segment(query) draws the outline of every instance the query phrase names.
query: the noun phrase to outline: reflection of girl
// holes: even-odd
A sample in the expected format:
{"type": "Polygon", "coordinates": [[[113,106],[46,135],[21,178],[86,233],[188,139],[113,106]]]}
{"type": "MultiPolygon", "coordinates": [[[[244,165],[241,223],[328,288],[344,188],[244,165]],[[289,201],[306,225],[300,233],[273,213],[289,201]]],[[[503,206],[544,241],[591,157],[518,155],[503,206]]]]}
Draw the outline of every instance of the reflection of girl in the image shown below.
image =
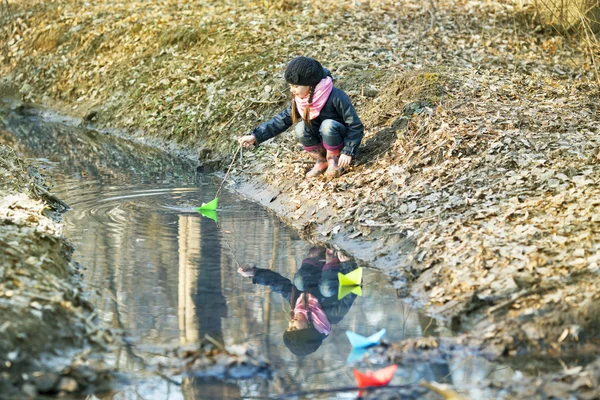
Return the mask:
{"type": "Polygon", "coordinates": [[[277,273],[270,270],[251,267],[245,267],[238,270],[241,275],[253,278],[253,283],[269,286],[274,291],[282,295],[290,304],[292,308],[290,321],[287,329],[283,335],[284,344],[296,355],[305,356],[312,353],[318,349],[323,341],[331,333],[331,325],[340,322],[349,309],[357,295],[351,294],[341,300],[337,299],[338,278],[336,272],[346,273],[358,267],[352,262],[341,263],[335,252],[329,250],[325,253],[324,248],[313,247],[295,275],[293,282],[277,273]]]}

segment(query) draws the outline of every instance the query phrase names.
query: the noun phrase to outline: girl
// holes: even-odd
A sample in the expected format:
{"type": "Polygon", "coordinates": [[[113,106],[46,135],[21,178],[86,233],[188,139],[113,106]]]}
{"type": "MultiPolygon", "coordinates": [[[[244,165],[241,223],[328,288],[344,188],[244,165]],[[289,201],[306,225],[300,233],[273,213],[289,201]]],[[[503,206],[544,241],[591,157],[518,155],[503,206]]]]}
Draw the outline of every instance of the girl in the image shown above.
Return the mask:
{"type": "Polygon", "coordinates": [[[270,120],[262,124],[247,135],[243,136],[237,140],[245,148],[261,143],[276,136],[295,124],[294,131],[297,139],[315,162],[314,167],[306,174],[306,178],[312,178],[323,173],[328,177],[337,177],[349,166],[364,135],[364,128],[348,96],[341,90],[333,86],[330,71],[323,68],[319,62],[311,58],[300,56],[291,60],[285,71],[285,80],[289,84],[292,97],[292,102],[288,107],[270,120]]]}

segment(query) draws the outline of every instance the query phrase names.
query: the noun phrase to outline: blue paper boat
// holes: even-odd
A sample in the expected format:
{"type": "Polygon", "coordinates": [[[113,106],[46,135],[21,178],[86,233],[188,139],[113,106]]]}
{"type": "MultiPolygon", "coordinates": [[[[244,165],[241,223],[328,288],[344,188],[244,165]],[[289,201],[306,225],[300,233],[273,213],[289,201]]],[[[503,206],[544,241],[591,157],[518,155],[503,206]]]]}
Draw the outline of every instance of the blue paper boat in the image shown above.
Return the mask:
{"type": "Polygon", "coordinates": [[[349,354],[346,361],[347,364],[352,364],[363,360],[365,355],[369,352],[366,348],[353,348],[349,354]]]}
{"type": "Polygon", "coordinates": [[[346,331],[346,334],[353,348],[359,349],[360,348],[364,348],[376,345],[380,342],[381,338],[386,334],[386,330],[385,328],[368,337],[366,337],[350,331],[346,331]]]}

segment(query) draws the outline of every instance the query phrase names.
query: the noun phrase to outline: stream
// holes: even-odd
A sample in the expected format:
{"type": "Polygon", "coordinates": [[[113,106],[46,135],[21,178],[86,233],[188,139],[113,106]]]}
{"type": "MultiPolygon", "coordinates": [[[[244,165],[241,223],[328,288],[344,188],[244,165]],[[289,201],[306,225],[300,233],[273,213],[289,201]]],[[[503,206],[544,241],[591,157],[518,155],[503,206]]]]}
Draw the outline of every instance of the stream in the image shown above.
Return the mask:
{"type": "MultiPolygon", "coordinates": [[[[347,362],[351,347],[345,333],[347,329],[366,336],[386,328],[385,340],[391,343],[432,333],[439,336],[452,336],[449,324],[429,317],[398,295],[386,276],[373,269],[364,268],[362,296],[355,296],[318,349],[306,357],[295,356],[284,344],[282,337],[289,320],[289,302],[269,286],[252,283],[252,279],[238,274],[238,268],[252,266],[273,271],[290,280],[308,260],[366,267],[338,252],[315,248],[262,207],[224,189],[219,196],[218,222],[199,214],[194,208],[213,199],[221,182],[219,177],[198,173],[195,162],[95,130],[79,127],[71,120],[48,112],[22,113],[6,111],[0,120],[0,142],[10,145],[26,158],[34,159],[53,185],[49,191],[72,207],[63,217],[66,235],[75,248],[75,260],[83,267],[84,285],[104,324],[122,334],[132,348],[122,346],[109,356],[109,361],[129,379],[113,393],[87,397],[97,399],[213,399],[266,398],[287,393],[356,385],[351,368],[376,369],[386,366],[347,362]],[[254,378],[237,380],[174,377],[168,380],[146,369],[157,362],[152,350],[192,345],[207,335],[226,346],[244,344],[269,361],[279,379],[254,378]]],[[[480,398],[476,383],[483,379],[510,379],[515,371],[466,354],[441,364],[422,363],[398,368],[391,385],[409,384],[424,380],[451,383],[470,398],[480,398]]],[[[356,392],[314,395],[308,398],[356,398],[356,392]]]]}

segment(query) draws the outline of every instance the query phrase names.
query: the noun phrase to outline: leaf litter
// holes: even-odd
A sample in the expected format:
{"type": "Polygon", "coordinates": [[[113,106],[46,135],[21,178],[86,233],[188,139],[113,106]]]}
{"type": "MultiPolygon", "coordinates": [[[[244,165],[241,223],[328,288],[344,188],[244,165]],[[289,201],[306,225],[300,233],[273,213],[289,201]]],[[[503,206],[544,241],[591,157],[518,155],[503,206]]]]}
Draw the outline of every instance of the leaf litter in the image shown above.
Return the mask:
{"type": "MultiPolygon", "coordinates": [[[[597,337],[595,301],[598,297],[598,182],[599,139],[598,124],[598,88],[593,84],[594,66],[578,43],[535,26],[508,1],[362,2],[221,2],[199,5],[175,1],[151,2],[98,2],[91,4],[76,0],[60,3],[9,4],[2,31],[6,39],[0,63],[5,84],[17,90],[25,101],[45,102],[101,126],[115,127],[134,135],[197,148],[201,163],[221,158],[235,146],[234,138],[272,116],[290,101],[281,78],[286,61],[300,52],[315,56],[332,71],[336,84],[350,95],[367,128],[360,155],[348,172],[334,181],[302,179],[309,162],[290,135],[284,135],[252,152],[244,152],[242,163],[235,166],[240,190],[272,207],[310,238],[328,240],[385,270],[432,313],[464,329],[458,341],[472,343],[491,357],[531,353],[553,357],[592,345],[597,337]]],[[[561,388],[592,396],[598,385],[575,379],[561,388]]],[[[559,373],[547,382],[567,379],[559,373]]],[[[594,362],[579,372],[594,370],[594,362]]]]}

